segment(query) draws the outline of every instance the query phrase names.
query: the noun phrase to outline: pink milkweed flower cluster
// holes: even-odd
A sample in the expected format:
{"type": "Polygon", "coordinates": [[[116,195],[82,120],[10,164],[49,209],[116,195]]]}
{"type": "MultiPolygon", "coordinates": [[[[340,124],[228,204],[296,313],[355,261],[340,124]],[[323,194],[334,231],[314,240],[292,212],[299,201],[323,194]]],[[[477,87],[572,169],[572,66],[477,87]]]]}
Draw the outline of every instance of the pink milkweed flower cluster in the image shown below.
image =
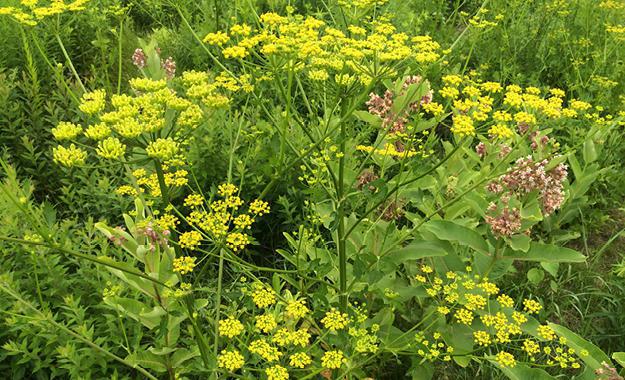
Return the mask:
{"type": "Polygon", "coordinates": [[[170,231],[166,229],[161,231],[160,233],[154,228],[150,222],[145,228],[137,229],[137,233],[145,236],[149,240],[150,244],[150,250],[154,251],[157,245],[164,247],[168,247],[168,238],[170,235],[170,231]]]}
{"type": "Polygon", "coordinates": [[[167,79],[171,80],[175,76],[176,68],[176,64],[172,57],[168,57],[167,59],[161,62],[161,66],[163,70],[164,70],[167,77],[167,79]]]}
{"type": "MultiPolygon", "coordinates": [[[[564,188],[563,184],[567,176],[567,165],[561,163],[551,170],[547,170],[548,160],[536,161],[530,156],[517,159],[515,164],[508,172],[486,186],[487,190],[492,193],[501,195],[502,203],[507,204],[513,196],[520,197],[536,191],[542,206],[542,214],[547,217],[560,208],[565,199],[564,188]]],[[[521,227],[520,220],[520,214],[518,210],[505,207],[499,214],[497,205],[491,202],[488,211],[495,215],[489,215],[486,220],[496,235],[509,236],[519,231],[521,227]]]]}
{"type": "MultiPolygon", "coordinates": [[[[431,103],[433,95],[431,90],[418,101],[413,102],[408,105],[407,109],[401,110],[399,114],[395,113],[392,109],[396,94],[390,90],[386,90],[383,97],[371,92],[369,101],[365,103],[368,107],[368,112],[379,117],[383,120],[382,127],[386,129],[389,128],[391,133],[401,133],[405,131],[406,125],[411,114],[418,111],[422,104],[431,103]]],[[[402,86],[403,91],[400,96],[404,94],[406,89],[412,84],[417,84],[422,82],[422,76],[409,76],[404,82],[402,86]]]]}
{"type": "Polygon", "coordinates": [[[147,58],[142,48],[136,48],[132,56],[132,61],[134,65],[141,69],[145,68],[147,63],[147,58]]]}

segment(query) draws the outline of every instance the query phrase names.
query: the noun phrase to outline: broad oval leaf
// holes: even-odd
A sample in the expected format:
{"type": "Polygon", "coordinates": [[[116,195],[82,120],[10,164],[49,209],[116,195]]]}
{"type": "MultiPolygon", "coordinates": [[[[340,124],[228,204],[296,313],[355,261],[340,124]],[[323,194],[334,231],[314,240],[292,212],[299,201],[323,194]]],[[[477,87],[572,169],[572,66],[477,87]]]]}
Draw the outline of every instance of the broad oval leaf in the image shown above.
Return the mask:
{"type": "Polygon", "coordinates": [[[530,245],[530,249],[525,253],[516,253],[513,255],[505,257],[511,259],[525,261],[535,261],[549,263],[559,263],[563,262],[576,263],[580,263],[585,262],[586,257],[576,250],[549,244],[544,244],[536,242],[532,242],[530,245]]]}
{"type": "Polygon", "coordinates": [[[489,253],[489,246],[486,240],[477,232],[469,228],[462,226],[451,221],[437,220],[426,222],[423,227],[432,233],[438,238],[442,240],[453,241],[459,244],[470,247],[479,252],[487,254],[489,253]]]}

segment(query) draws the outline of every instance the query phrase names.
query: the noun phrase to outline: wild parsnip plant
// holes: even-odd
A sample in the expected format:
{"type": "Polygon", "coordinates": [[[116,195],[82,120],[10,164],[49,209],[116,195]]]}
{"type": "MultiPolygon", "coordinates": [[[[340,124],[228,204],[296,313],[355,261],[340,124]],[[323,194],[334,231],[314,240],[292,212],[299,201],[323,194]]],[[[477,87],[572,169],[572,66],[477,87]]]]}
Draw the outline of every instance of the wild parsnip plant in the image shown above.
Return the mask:
{"type": "MultiPolygon", "coordinates": [[[[600,230],[599,218],[586,219],[602,186],[616,171],[625,116],[618,101],[618,59],[624,51],[610,43],[619,39],[618,3],[602,0],[600,32],[584,22],[589,2],[432,2],[373,0],[238,2],[232,4],[154,1],[20,1],[0,7],[2,26],[18,31],[26,67],[1,70],[2,117],[11,125],[1,132],[24,131],[22,142],[6,135],[0,203],[4,224],[0,227],[2,315],[0,366],[14,378],[36,377],[187,379],[205,378],[320,379],[408,378],[623,379],[622,310],[625,291],[618,249],[622,227],[599,244],[588,237],[600,230]],[[96,37],[82,52],[68,43],[76,29],[94,24],[96,37]],[[60,172],[59,190],[41,179],[60,172]],[[530,50],[541,58],[542,69],[530,61],[530,50]],[[38,122],[29,133],[27,119],[38,122]],[[10,94],[19,85],[22,98],[10,94]]],[[[620,221],[614,204],[605,213],[620,221]]]]}

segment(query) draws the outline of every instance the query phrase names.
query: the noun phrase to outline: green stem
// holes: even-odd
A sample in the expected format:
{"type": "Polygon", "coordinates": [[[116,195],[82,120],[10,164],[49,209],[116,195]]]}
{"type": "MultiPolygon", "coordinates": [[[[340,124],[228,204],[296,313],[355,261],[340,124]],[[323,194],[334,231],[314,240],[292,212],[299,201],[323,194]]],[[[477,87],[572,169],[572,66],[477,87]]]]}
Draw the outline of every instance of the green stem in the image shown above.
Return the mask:
{"type": "Polygon", "coordinates": [[[155,168],[161,193],[161,197],[162,207],[166,207],[169,203],[170,198],[169,197],[169,190],[165,182],[164,172],[160,161],[154,160],[155,168]]]}
{"type": "Polygon", "coordinates": [[[346,137],[345,122],[342,122],[340,128],[340,149],[341,155],[339,158],[339,168],[337,188],[337,207],[338,229],[337,233],[339,265],[339,290],[340,288],[339,299],[340,307],[342,312],[346,312],[348,303],[347,284],[347,265],[345,223],[345,192],[344,185],[345,163],[346,141],[346,137]]]}
{"type": "Polygon", "coordinates": [[[64,57],[65,57],[74,76],[77,82],[80,86],[83,91],[84,92],[88,92],[87,91],[80,77],[77,72],[67,51],[58,33],[56,33],[55,36],[58,43],[63,53],[64,57]]]}
{"type": "Polygon", "coordinates": [[[122,42],[123,26],[124,18],[120,19],[120,25],[118,39],[118,62],[117,95],[121,94],[122,73],[123,59],[122,42]]]}
{"type": "Polygon", "coordinates": [[[224,249],[220,250],[219,262],[218,275],[216,295],[215,309],[214,332],[214,345],[213,350],[215,357],[218,353],[219,339],[219,326],[221,303],[221,298],[223,277],[224,257],[224,249]]]}

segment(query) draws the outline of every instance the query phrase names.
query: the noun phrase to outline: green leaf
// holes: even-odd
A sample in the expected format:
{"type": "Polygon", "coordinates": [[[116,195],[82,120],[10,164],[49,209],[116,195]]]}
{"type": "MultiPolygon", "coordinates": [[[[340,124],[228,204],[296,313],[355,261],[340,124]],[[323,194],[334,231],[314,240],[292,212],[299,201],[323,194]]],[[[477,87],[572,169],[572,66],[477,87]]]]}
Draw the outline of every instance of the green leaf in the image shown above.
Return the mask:
{"type": "Polygon", "coordinates": [[[379,116],[374,115],[366,111],[358,110],[359,111],[354,111],[353,115],[358,119],[367,123],[373,126],[377,127],[381,126],[382,122],[379,116]]]}
{"type": "Polygon", "coordinates": [[[473,230],[450,221],[438,220],[426,222],[423,227],[432,233],[441,240],[454,241],[461,245],[468,246],[481,253],[488,254],[489,252],[489,246],[487,242],[480,234],[473,230]]]}
{"type": "Polygon", "coordinates": [[[527,277],[530,282],[534,285],[538,285],[544,278],[546,273],[542,270],[537,268],[531,268],[527,273],[527,277]]]}
{"type": "Polygon", "coordinates": [[[559,270],[559,265],[558,263],[554,263],[542,262],[540,263],[543,268],[544,269],[555,278],[557,276],[558,268],[559,270]]]}
{"type": "Polygon", "coordinates": [[[597,158],[597,154],[596,150],[595,145],[592,139],[589,138],[585,140],[583,148],[583,157],[586,164],[594,162],[597,158]]]}
{"type": "Polygon", "coordinates": [[[524,234],[517,234],[510,237],[510,246],[513,250],[518,251],[526,252],[530,249],[530,245],[531,241],[530,237],[524,234]]]}
{"type": "Polygon", "coordinates": [[[584,363],[593,370],[595,370],[601,367],[601,363],[604,362],[611,364],[609,357],[598,347],[566,328],[560,325],[549,322],[549,326],[554,330],[557,335],[565,338],[568,346],[574,349],[584,363]],[[589,355],[582,355],[582,351],[587,351],[589,355]]]}
{"type": "Polygon", "coordinates": [[[412,242],[405,247],[390,252],[381,260],[388,261],[395,264],[400,264],[412,260],[416,260],[428,257],[439,257],[447,255],[447,252],[443,246],[435,241],[429,241],[420,240],[412,242]]]}
{"type": "Polygon", "coordinates": [[[623,367],[625,367],[625,352],[616,352],[612,354],[612,359],[614,359],[617,363],[623,367]]]}
{"type": "Polygon", "coordinates": [[[559,263],[563,262],[576,263],[580,263],[585,262],[586,257],[579,252],[572,249],[557,246],[549,244],[545,244],[536,242],[532,242],[529,251],[526,253],[517,254],[505,257],[517,260],[526,261],[535,261],[551,263],[559,263]]]}
{"type": "Polygon", "coordinates": [[[516,380],[551,380],[555,378],[542,369],[535,368],[531,368],[521,363],[517,362],[515,366],[511,368],[502,366],[494,359],[487,359],[499,368],[509,379],[516,380]]]}

